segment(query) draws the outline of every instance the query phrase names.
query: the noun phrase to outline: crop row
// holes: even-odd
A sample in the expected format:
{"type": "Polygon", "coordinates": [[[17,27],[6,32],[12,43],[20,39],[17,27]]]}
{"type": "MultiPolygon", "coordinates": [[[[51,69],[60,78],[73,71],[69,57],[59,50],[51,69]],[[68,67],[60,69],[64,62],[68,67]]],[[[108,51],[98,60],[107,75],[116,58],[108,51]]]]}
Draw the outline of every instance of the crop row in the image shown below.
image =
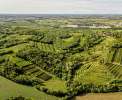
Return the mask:
{"type": "Polygon", "coordinates": [[[121,77],[122,79],[122,66],[117,64],[108,63],[107,66],[108,69],[115,77],[120,79],[121,77]]]}
{"type": "Polygon", "coordinates": [[[109,63],[115,63],[122,64],[122,55],[121,57],[122,53],[122,48],[116,49],[118,48],[115,48],[111,50],[108,56],[107,61],[109,63]]]}
{"type": "Polygon", "coordinates": [[[41,79],[45,81],[49,80],[50,78],[51,80],[51,76],[41,70],[35,65],[30,65],[28,66],[24,66],[23,69],[25,74],[27,75],[31,75],[32,77],[36,77],[41,79]]]}
{"type": "Polygon", "coordinates": [[[51,52],[55,52],[60,50],[60,48],[57,48],[55,45],[51,44],[39,43],[37,43],[37,46],[43,51],[51,52]]]}

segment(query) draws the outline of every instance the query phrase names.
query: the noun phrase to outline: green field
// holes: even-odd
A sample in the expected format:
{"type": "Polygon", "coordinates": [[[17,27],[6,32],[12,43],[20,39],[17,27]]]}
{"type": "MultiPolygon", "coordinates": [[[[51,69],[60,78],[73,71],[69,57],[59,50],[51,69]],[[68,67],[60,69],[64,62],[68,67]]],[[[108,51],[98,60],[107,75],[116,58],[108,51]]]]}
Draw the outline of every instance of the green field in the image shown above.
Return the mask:
{"type": "Polygon", "coordinates": [[[39,91],[33,87],[26,86],[15,83],[7,79],[5,79],[5,78],[0,76],[0,98],[1,100],[5,100],[10,97],[15,96],[23,96],[27,97],[32,98],[35,100],[58,100],[60,99],[54,96],[51,96],[39,91]]]}

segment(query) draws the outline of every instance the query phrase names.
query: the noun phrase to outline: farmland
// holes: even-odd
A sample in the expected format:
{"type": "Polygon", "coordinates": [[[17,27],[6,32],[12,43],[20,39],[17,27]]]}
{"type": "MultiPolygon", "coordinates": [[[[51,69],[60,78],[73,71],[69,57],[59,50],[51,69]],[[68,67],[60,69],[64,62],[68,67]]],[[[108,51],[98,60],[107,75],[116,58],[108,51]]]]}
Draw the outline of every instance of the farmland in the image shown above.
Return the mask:
{"type": "Polygon", "coordinates": [[[121,100],[122,96],[122,93],[110,93],[104,94],[100,93],[102,94],[90,94],[82,96],[76,97],[76,100],[82,100],[80,99],[87,100],[121,100]]]}
{"type": "Polygon", "coordinates": [[[121,27],[113,26],[113,23],[116,21],[122,21],[121,17],[117,20],[115,16],[113,16],[113,19],[109,19],[109,16],[104,19],[100,16],[96,18],[90,16],[89,22],[87,19],[88,16],[85,17],[81,16],[62,16],[53,16],[37,17],[36,15],[32,18],[28,16],[21,17],[13,18],[16,16],[7,16],[11,19],[6,18],[0,19],[0,79],[1,83],[0,84],[0,93],[0,99],[6,99],[14,97],[21,96],[24,98],[32,98],[35,100],[69,100],[80,94],[97,93],[122,92],[122,31],[121,27]],[[109,28],[97,26],[99,22],[100,26],[110,26],[109,28]],[[80,26],[77,27],[70,27],[76,24],[80,26]],[[13,91],[9,94],[7,94],[6,91],[13,91]],[[84,23],[87,27],[81,27],[84,23]],[[88,26],[93,26],[96,25],[96,28],[90,27],[88,26]],[[9,85],[6,90],[5,85],[9,85]],[[69,27],[64,27],[68,25],[69,27]]]}

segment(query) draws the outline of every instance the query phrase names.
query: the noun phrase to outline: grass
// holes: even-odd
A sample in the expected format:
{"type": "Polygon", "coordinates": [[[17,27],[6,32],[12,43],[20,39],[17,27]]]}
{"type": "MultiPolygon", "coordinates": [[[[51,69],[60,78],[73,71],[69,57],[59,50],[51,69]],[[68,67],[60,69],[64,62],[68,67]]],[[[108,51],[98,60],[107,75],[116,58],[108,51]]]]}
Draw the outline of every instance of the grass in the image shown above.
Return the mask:
{"type": "Polygon", "coordinates": [[[106,84],[107,83],[113,79],[114,79],[114,76],[108,71],[107,70],[104,65],[101,65],[97,62],[93,62],[88,65],[80,66],[82,67],[77,71],[76,77],[75,75],[75,80],[80,81],[82,84],[82,82],[85,83],[90,83],[98,85],[102,84],[106,84]],[[85,68],[83,67],[85,66],[85,68]]]}
{"type": "Polygon", "coordinates": [[[122,92],[118,93],[95,93],[97,94],[93,93],[82,96],[77,96],[72,100],[122,100],[122,92]]]}
{"type": "Polygon", "coordinates": [[[26,39],[31,38],[31,35],[21,35],[17,34],[13,34],[11,35],[10,35],[5,38],[3,38],[7,40],[12,39],[24,40],[28,40],[26,39]]]}
{"type": "Polygon", "coordinates": [[[11,50],[16,53],[17,52],[22,49],[29,46],[29,44],[27,43],[23,43],[21,44],[17,44],[19,45],[12,46],[8,48],[6,48],[0,49],[0,51],[9,50],[11,50]]]}
{"type": "Polygon", "coordinates": [[[7,79],[0,76],[0,100],[4,100],[12,96],[21,96],[19,95],[27,97],[31,97],[35,100],[58,100],[60,99],[54,96],[51,96],[39,91],[33,87],[26,86],[15,83],[7,79]]]}
{"type": "Polygon", "coordinates": [[[15,56],[10,55],[6,55],[6,58],[10,58],[8,59],[17,65],[17,66],[21,67],[26,66],[31,64],[31,62],[27,61],[24,60],[15,56]]]}
{"type": "Polygon", "coordinates": [[[67,92],[65,82],[63,80],[55,79],[51,78],[53,79],[49,80],[44,83],[45,87],[47,87],[49,89],[56,91],[60,91],[67,92]]]}

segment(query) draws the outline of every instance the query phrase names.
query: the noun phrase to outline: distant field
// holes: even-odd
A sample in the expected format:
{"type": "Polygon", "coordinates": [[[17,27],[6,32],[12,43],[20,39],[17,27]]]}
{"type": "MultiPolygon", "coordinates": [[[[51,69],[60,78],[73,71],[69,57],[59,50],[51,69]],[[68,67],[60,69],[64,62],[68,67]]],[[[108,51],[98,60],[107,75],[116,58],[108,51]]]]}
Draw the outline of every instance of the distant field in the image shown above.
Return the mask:
{"type": "Polygon", "coordinates": [[[104,93],[93,94],[89,94],[82,96],[77,96],[72,100],[122,100],[122,92],[118,93],[108,93],[104,94],[104,93]]]}
{"type": "Polygon", "coordinates": [[[39,91],[32,87],[22,85],[18,84],[15,83],[7,79],[0,76],[0,100],[6,100],[8,98],[12,96],[21,96],[19,95],[23,96],[31,98],[29,97],[31,97],[35,100],[59,100],[57,97],[51,96],[39,91]]]}

